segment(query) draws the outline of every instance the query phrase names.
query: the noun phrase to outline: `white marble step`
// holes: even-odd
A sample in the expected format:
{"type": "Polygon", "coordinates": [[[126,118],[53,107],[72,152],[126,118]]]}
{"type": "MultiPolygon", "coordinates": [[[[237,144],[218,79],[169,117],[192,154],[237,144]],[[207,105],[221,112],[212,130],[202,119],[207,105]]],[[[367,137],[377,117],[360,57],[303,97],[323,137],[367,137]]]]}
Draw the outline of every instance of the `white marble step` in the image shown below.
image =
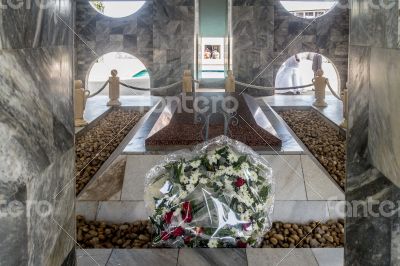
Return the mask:
{"type": "Polygon", "coordinates": [[[77,249],[76,254],[78,266],[91,266],[98,265],[102,266],[127,265],[137,266],[160,265],[202,266],[211,265],[219,265],[240,266],[244,265],[253,266],[274,266],[278,265],[285,266],[290,266],[294,265],[303,266],[342,266],[344,259],[344,248],[306,249],[307,248],[298,249],[270,249],[266,248],[260,249],[255,249],[249,248],[247,249],[149,249],[133,249],[125,250],[117,249],[113,250],[109,249],[97,249],[87,250],[77,249]]]}
{"type": "MultiPolygon", "coordinates": [[[[313,161],[308,155],[265,155],[264,158],[271,164],[276,185],[276,200],[344,200],[344,194],[318,166],[313,161]]],[[[121,200],[142,200],[144,188],[144,177],[149,170],[158,162],[162,160],[162,155],[129,155],[127,158],[127,163],[123,185],[121,200]]]]}
{"type": "MultiPolygon", "coordinates": [[[[345,217],[344,212],[344,207],[345,205],[343,201],[286,201],[276,200],[275,203],[272,217],[273,221],[290,222],[304,224],[313,221],[321,221],[323,222],[332,219],[342,219],[345,217]]],[[[76,215],[82,215],[88,220],[106,221],[112,223],[120,223],[131,222],[137,220],[145,220],[148,218],[148,214],[146,210],[144,201],[80,201],[76,203],[76,215]]]]}
{"type": "MultiPolygon", "coordinates": [[[[276,184],[276,192],[274,214],[274,220],[288,222],[306,223],[312,220],[326,221],[327,219],[344,218],[343,207],[344,193],[335,186],[329,178],[325,174],[308,156],[302,155],[281,155],[277,156],[267,155],[265,157],[272,167],[276,184]]],[[[145,177],[146,173],[156,164],[161,161],[162,155],[128,155],[124,178],[121,190],[120,198],[114,198],[108,200],[78,201],[76,213],[83,215],[88,219],[104,220],[110,222],[130,222],[136,219],[146,219],[147,215],[143,201],[145,177]]]]}

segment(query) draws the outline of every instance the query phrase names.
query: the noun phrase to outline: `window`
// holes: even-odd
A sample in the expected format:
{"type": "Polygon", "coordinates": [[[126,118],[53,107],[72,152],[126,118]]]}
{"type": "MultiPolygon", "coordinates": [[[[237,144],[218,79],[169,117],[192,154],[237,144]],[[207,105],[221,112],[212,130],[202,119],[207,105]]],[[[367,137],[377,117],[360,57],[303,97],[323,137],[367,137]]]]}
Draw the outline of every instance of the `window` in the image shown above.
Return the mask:
{"type": "Polygon", "coordinates": [[[321,16],[327,13],[328,12],[336,5],[337,1],[318,1],[310,0],[306,1],[281,1],[282,6],[288,11],[292,14],[298,17],[310,19],[313,19],[321,16]]]}
{"type": "MultiPolygon", "coordinates": [[[[283,88],[292,87],[311,84],[314,77],[313,64],[313,59],[316,54],[311,52],[303,52],[293,56],[286,60],[279,69],[275,81],[275,88],[283,88]]],[[[335,66],[329,59],[322,55],[322,63],[321,67],[324,72],[324,77],[328,78],[330,84],[335,93],[339,94],[340,90],[340,78],[335,66]]],[[[312,89],[314,87],[308,87],[300,90],[305,94],[313,94],[312,89]]],[[[295,92],[292,90],[288,90],[284,91],[280,90],[276,93],[282,93],[295,92]]],[[[327,95],[332,94],[327,86],[326,91],[327,95]]]]}
{"type": "MultiPolygon", "coordinates": [[[[110,76],[111,70],[116,69],[121,82],[123,82],[129,85],[144,88],[150,88],[150,77],[146,66],[136,57],[130,54],[122,52],[112,52],[104,55],[97,59],[93,64],[88,75],[86,88],[92,93],[96,92],[105,82],[110,76]]],[[[120,87],[121,91],[121,95],[145,94],[149,92],[135,91],[124,87],[120,87]]],[[[108,95],[108,87],[100,94],[101,95],[108,95]]]]}
{"type": "Polygon", "coordinates": [[[126,17],[135,13],[144,5],[146,1],[89,1],[89,2],[94,9],[100,13],[106,16],[115,18],[119,18],[126,17]]]}

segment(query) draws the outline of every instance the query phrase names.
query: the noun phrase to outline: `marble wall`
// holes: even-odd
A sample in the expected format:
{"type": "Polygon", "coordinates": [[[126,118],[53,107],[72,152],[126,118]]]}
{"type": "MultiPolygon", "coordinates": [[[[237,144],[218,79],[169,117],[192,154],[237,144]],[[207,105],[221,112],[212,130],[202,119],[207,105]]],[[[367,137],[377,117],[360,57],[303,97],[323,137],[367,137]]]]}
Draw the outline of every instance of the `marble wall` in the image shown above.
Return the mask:
{"type": "Polygon", "coordinates": [[[399,210],[400,190],[398,186],[398,159],[400,155],[398,151],[398,119],[400,112],[398,107],[400,92],[398,88],[400,81],[398,77],[399,70],[400,51],[395,44],[398,30],[396,21],[398,16],[398,2],[393,0],[388,1],[383,4],[392,4],[391,9],[384,6],[376,6],[367,1],[352,0],[349,57],[349,118],[347,164],[347,179],[346,200],[353,206],[375,201],[377,202],[365,216],[362,208],[353,208],[353,213],[347,213],[346,224],[346,248],[345,253],[346,265],[400,265],[400,227],[399,210]],[[396,207],[388,209],[388,204],[379,211],[378,206],[388,202],[393,202],[396,207]]]}
{"type": "Polygon", "coordinates": [[[73,35],[69,29],[73,22],[72,1],[66,0],[46,1],[40,9],[36,1],[21,1],[13,7],[1,0],[0,17],[0,202],[0,265],[61,265],[75,247],[73,239],[75,226],[74,211],[74,136],[72,92],[72,71],[73,35]]]}
{"type": "MultiPolygon", "coordinates": [[[[194,45],[194,0],[150,0],[136,13],[124,18],[112,18],[104,16],[91,7],[87,0],[77,0],[76,25],[76,79],[85,80],[94,61],[103,54],[110,52],[127,52],[139,58],[149,70],[152,87],[164,86],[176,82],[182,78],[183,70],[187,68],[193,69],[194,45]]],[[[163,92],[169,94],[174,94],[181,89],[173,87],[172,91],[163,92]]]]}
{"type": "MultiPolygon", "coordinates": [[[[262,70],[273,60],[274,52],[274,0],[261,1],[241,0],[233,0],[232,7],[232,25],[233,47],[233,68],[234,74],[237,80],[242,82],[249,83],[257,76],[259,77],[252,84],[254,85],[273,86],[273,73],[270,68],[262,73],[262,70]]],[[[247,93],[256,94],[257,90],[247,89],[247,93]]]]}
{"type": "MultiPolygon", "coordinates": [[[[280,66],[292,55],[302,52],[315,52],[323,48],[320,52],[334,63],[339,73],[341,81],[341,88],[345,86],[347,80],[349,21],[349,13],[346,0],[335,7],[329,13],[313,21],[296,17],[288,12],[281,4],[279,0],[256,1],[248,0],[233,0],[233,7],[234,71],[238,81],[251,82],[264,68],[268,67],[253,84],[267,86],[274,86],[275,78],[280,66]],[[292,41],[305,29],[306,29],[296,41],[292,41]]],[[[260,92],[250,91],[254,94],[260,92]]],[[[269,91],[267,95],[273,92],[269,91]]]]}

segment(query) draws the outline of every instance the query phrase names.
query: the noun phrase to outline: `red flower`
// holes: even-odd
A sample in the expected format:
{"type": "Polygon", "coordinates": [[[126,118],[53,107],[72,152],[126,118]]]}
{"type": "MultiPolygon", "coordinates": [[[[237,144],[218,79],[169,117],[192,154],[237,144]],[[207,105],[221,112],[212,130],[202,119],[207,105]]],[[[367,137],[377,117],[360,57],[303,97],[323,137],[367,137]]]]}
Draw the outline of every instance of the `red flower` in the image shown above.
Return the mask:
{"type": "Polygon", "coordinates": [[[189,213],[185,214],[182,214],[182,218],[184,222],[188,223],[192,222],[193,217],[191,217],[193,216],[189,213]]]}
{"type": "Polygon", "coordinates": [[[185,236],[184,239],[184,243],[188,245],[189,243],[190,245],[191,237],[192,236],[185,236]]]}
{"type": "Polygon", "coordinates": [[[245,223],[247,224],[242,224],[242,227],[244,231],[248,231],[248,229],[251,225],[251,223],[245,223]]]}
{"type": "Polygon", "coordinates": [[[192,215],[191,213],[192,209],[190,203],[191,202],[184,202],[182,206],[182,213],[181,211],[183,221],[187,223],[190,223],[192,220],[192,215]]]}
{"type": "Polygon", "coordinates": [[[191,212],[192,210],[191,205],[189,201],[187,201],[182,204],[182,209],[185,211],[191,212]]]}
{"type": "Polygon", "coordinates": [[[161,239],[164,241],[168,240],[170,237],[170,233],[166,232],[167,231],[163,231],[162,233],[161,231],[161,239]]]}
{"type": "Polygon", "coordinates": [[[240,240],[238,240],[236,244],[237,248],[246,248],[247,247],[247,243],[240,240]]]}
{"type": "Polygon", "coordinates": [[[240,187],[244,185],[246,182],[243,178],[240,177],[238,178],[237,179],[234,184],[235,184],[236,187],[240,187]]]}
{"type": "Polygon", "coordinates": [[[166,224],[170,224],[173,216],[173,212],[172,211],[167,213],[164,215],[164,220],[166,224]]]}
{"type": "Polygon", "coordinates": [[[185,232],[183,228],[181,227],[176,227],[172,233],[173,236],[175,237],[182,236],[184,233],[185,232]]]}

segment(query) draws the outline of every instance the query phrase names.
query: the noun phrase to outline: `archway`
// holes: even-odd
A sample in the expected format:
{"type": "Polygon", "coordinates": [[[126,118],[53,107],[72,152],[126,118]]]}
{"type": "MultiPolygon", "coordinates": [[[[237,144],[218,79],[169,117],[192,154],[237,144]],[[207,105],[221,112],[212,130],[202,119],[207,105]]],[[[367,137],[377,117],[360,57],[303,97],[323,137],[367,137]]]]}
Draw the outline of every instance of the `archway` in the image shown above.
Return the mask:
{"type": "Polygon", "coordinates": [[[89,1],[90,5],[98,12],[106,16],[114,18],[120,18],[129,16],[135,13],[144,5],[146,1],[89,1]]]}
{"type": "MultiPolygon", "coordinates": [[[[120,77],[120,81],[132,86],[143,88],[150,88],[150,78],[149,73],[146,67],[139,59],[132,55],[124,52],[110,52],[97,59],[92,65],[87,75],[86,87],[92,94],[99,90],[108,79],[110,75],[111,70],[116,69],[118,72],[118,77],[120,77]]],[[[150,92],[134,90],[121,86],[121,95],[149,95],[150,92]]],[[[108,95],[108,86],[99,94],[100,95],[108,95]]]]}
{"type": "MultiPolygon", "coordinates": [[[[310,52],[303,52],[292,56],[285,61],[281,66],[278,71],[275,80],[275,88],[282,88],[306,85],[311,84],[314,76],[313,65],[313,60],[316,53],[310,52]]],[[[338,94],[340,93],[340,77],[338,72],[334,64],[329,59],[322,55],[322,65],[321,67],[324,72],[324,76],[329,79],[329,82],[333,90],[338,94]]],[[[298,91],[304,94],[308,94],[312,92],[313,87],[307,87],[298,91]]],[[[297,92],[297,90],[279,90],[275,93],[284,93],[297,92]]],[[[327,94],[332,94],[327,86],[326,91],[327,94]]]]}
{"type": "Polygon", "coordinates": [[[322,16],[328,13],[339,1],[328,1],[304,0],[302,1],[279,1],[282,5],[287,11],[295,16],[302,18],[309,19],[314,19],[318,17],[322,16]]]}

